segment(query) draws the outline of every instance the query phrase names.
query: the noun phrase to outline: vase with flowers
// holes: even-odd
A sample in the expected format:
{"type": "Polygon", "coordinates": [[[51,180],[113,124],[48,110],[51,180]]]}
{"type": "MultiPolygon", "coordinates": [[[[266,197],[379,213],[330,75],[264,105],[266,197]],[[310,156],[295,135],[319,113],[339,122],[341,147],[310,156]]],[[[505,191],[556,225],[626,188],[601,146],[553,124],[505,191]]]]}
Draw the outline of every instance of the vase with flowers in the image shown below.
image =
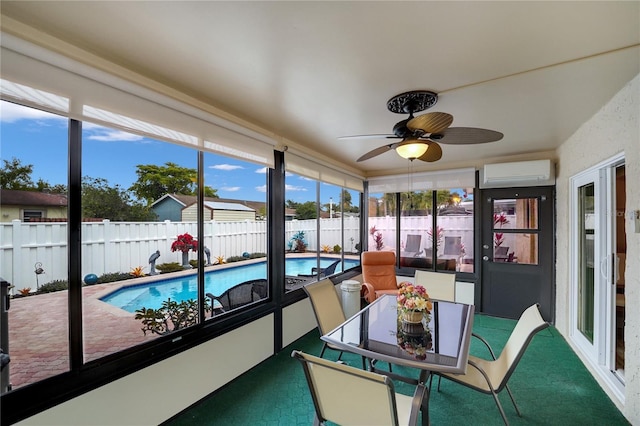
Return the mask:
{"type": "Polygon", "coordinates": [[[404,322],[413,323],[422,323],[425,319],[424,323],[430,322],[430,315],[432,308],[432,303],[426,290],[423,286],[413,284],[409,282],[402,282],[399,286],[399,291],[397,297],[397,305],[399,318],[404,322]]]}
{"type": "Polygon", "coordinates": [[[176,241],[173,242],[171,246],[171,251],[174,252],[178,251],[182,252],[182,265],[183,269],[189,269],[192,267],[189,263],[188,255],[189,251],[197,251],[198,245],[198,241],[192,237],[189,233],[185,233],[177,236],[176,241]]]}
{"type": "Polygon", "coordinates": [[[424,360],[428,351],[432,349],[432,340],[430,331],[428,327],[432,307],[432,303],[424,287],[407,282],[401,282],[399,288],[397,299],[398,321],[397,340],[399,347],[409,354],[417,359],[424,360]]]}

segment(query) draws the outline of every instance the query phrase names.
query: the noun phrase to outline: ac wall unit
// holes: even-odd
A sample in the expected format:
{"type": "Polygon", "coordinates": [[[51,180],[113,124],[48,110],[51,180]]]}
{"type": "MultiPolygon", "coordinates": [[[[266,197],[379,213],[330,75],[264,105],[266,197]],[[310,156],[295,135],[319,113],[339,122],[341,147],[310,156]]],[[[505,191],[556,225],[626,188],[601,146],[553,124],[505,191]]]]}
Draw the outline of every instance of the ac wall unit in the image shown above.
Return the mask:
{"type": "Polygon", "coordinates": [[[515,186],[532,185],[530,186],[540,185],[553,184],[554,174],[553,163],[549,160],[536,160],[532,161],[528,161],[507,163],[489,164],[484,165],[483,176],[483,186],[499,185],[500,186],[511,185],[515,186]]]}

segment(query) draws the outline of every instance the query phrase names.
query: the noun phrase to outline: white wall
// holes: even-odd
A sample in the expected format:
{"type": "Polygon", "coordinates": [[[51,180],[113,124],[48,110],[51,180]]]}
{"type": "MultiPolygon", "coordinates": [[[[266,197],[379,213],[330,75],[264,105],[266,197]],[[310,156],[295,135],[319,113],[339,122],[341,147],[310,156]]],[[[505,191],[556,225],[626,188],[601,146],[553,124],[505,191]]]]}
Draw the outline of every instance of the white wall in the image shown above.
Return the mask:
{"type": "MultiPolygon", "coordinates": [[[[565,260],[570,258],[570,201],[571,191],[569,178],[621,152],[625,153],[627,191],[625,209],[627,213],[640,210],[640,76],[636,76],[606,105],[587,122],[558,149],[559,165],[556,184],[557,192],[557,213],[556,318],[558,330],[569,340],[571,322],[570,313],[570,264],[565,260]]],[[[627,233],[627,258],[625,274],[626,281],[625,292],[627,311],[625,333],[625,376],[626,384],[625,404],[622,410],[627,419],[633,424],[640,424],[640,334],[640,316],[636,312],[640,302],[640,233],[634,232],[635,227],[630,214],[626,214],[625,222],[627,233]]]]}
{"type": "Polygon", "coordinates": [[[274,315],[269,315],[224,335],[73,399],[18,423],[22,425],[75,426],[106,425],[156,425],[178,413],[266,359],[273,354],[274,328],[274,315]]]}

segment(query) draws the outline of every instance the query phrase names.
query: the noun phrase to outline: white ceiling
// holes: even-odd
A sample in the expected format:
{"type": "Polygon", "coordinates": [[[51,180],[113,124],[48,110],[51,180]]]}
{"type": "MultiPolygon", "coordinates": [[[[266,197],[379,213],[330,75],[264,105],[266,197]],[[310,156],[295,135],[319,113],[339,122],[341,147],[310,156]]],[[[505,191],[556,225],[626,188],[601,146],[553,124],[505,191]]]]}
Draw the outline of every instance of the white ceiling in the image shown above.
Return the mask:
{"type": "Polygon", "coordinates": [[[19,21],[192,96],[290,141],[291,146],[305,147],[369,176],[408,170],[407,163],[392,151],[358,164],[355,159],[388,141],[384,139],[338,140],[343,135],[390,133],[394,124],[407,117],[387,111],[386,100],[397,94],[411,90],[429,90],[439,93],[438,103],[428,111],[443,111],[454,115],[453,127],[482,127],[505,133],[501,141],[480,145],[457,146],[443,145],[443,158],[436,163],[415,162],[414,171],[466,166],[555,149],[640,71],[640,2],[195,2],[1,1],[1,14],[19,21]]]}

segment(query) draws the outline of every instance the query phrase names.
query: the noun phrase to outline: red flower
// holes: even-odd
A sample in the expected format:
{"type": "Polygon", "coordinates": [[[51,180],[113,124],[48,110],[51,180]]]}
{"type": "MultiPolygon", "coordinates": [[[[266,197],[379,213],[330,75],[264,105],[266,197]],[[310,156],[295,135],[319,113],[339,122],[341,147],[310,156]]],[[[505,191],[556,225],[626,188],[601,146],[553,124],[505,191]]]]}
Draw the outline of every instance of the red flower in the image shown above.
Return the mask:
{"type": "Polygon", "coordinates": [[[171,249],[172,252],[179,251],[185,253],[191,250],[197,251],[198,243],[190,234],[186,233],[181,235],[178,235],[176,241],[172,242],[171,249]]]}

